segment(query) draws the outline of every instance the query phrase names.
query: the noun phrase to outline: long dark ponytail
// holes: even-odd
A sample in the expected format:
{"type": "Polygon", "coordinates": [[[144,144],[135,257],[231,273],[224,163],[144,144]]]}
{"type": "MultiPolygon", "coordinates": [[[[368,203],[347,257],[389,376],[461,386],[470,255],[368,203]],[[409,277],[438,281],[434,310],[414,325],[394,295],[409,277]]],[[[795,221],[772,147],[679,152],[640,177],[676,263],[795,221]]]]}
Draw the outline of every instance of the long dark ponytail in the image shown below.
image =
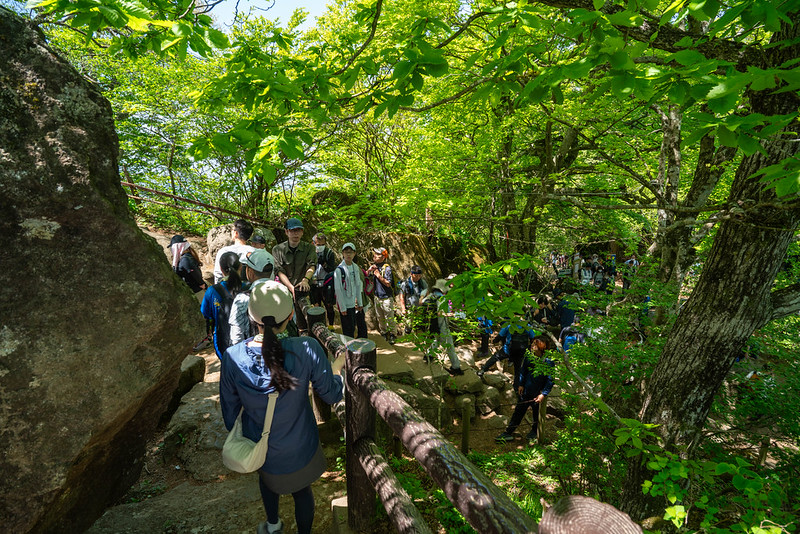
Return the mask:
{"type": "Polygon", "coordinates": [[[284,369],[284,352],[279,340],[273,330],[273,328],[280,327],[273,316],[264,316],[261,321],[264,326],[264,331],[261,352],[261,357],[265,366],[270,369],[271,375],[271,380],[270,385],[275,387],[280,392],[294,389],[297,385],[297,380],[284,369]]]}
{"type": "Polygon", "coordinates": [[[227,278],[227,288],[229,293],[234,297],[242,291],[242,281],[240,271],[241,266],[238,254],[233,252],[225,252],[220,258],[220,268],[222,272],[227,278]]]}

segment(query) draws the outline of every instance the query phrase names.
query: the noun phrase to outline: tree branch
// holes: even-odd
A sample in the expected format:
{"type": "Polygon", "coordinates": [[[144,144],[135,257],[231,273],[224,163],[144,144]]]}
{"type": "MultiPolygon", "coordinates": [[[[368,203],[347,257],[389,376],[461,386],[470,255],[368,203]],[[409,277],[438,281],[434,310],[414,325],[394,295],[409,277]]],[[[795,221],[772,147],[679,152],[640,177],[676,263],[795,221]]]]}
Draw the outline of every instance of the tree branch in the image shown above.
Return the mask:
{"type": "Polygon", "coordinates": [[[800,282],[797,282],[787,287],[770,293],[773,306],[772,313],[768,321],[779,319],[800,311],[800,282]]]}
{"type": "MultiPolygon", "coordinates": [[[[668,24],[658,25],[658,18],[641,11],[644,19],[643,23],[636,27],[614,26],[622,33],[638,41],[649,43],[652,47],[669,52],[677,52],[686,48],[675,46],[678,42],[687,37],[698,43],[696,50],[708,58],[729,61],[737,65],[737,70],[744,70],[748,65],[759,66],[766,64],[766,55],[761,47],[724,39],[713,38],[709,39],[707,35],[682,30],[668,24]]],[[[581,8],[590,11],[595,11],[592,1],[583,0],[540,0],[539,3],[553,7],[567,9],[576,9],[581,8]]],[[[607,2],[600,10],[607,15],[622,12],[625,8],[607,2]]]]}
{"type": "Polygon", "coordinates": [[[480,85],[491,79],[489,76],[478,80],[451,96],[419,108],[400,106],[399,109],[412,112],[423,112],[448,103],[453,101],[459,98],[479,85],[480,85]]]}
{"type": "Polygon", "coordinates": [[[378,22],[382,8],[383,0],[377,0],[375,7],[376,11],[372,23],[369,36],[362,45],[341,69],[333,73],[333,76],[338,76],[344,73],[363,52],[368,46],[373,39],[376,33],[378,22]]]}
{"type": "Polygon", "coordinates": [[[490,14],[491,13],[482,11],[471,15],[460,28],[449,37],[434,48],[440,49],[446,46],[455,39],[469,27],[473,21],[479,18],[490,14]]]}
{"type": "Polygon", "coordinates": [[[617,422],[621,424],[621,418],[594,390],[591,385],[576,372],[570,363],[568,355],[559,341],[551,332],[545,330],[545,332],[554,344],[557,350],[561,353],[563,362],[566,368],[581,385],[597,404],[601,406],[611,414],[615,418],[617,422]]]}

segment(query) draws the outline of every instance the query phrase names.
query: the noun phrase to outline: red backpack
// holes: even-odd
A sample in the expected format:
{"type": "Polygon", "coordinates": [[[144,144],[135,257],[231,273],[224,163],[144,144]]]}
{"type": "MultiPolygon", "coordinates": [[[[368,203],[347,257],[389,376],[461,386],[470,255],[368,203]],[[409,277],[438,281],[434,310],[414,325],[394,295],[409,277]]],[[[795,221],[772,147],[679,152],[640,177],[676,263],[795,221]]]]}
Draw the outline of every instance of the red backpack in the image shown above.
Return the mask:
{"type": "Polygon", "coordinates": [[[373,296],[375,289],[375,281],[373,277],[366,274],[366,271],[362,269],[362,271],[364,274],[364,292],[366,296],[373,296]]]}

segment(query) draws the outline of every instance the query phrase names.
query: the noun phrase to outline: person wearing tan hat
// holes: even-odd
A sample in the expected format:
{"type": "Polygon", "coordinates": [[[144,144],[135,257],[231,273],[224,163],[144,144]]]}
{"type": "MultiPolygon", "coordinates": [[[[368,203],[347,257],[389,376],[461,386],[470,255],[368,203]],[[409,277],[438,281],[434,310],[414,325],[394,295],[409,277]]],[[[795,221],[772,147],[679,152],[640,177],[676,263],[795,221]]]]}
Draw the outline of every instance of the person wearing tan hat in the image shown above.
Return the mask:
{"type": "Polygon", "coordinates": [[[269,394],[278,391],[269,436],[269,449],[264,464],[258,471],[260,492],[267,519],[257,527],[258,534],[280,532],[283,525],[279,515],[279,495],[292,494],[294,499],[295,517],[298,533],[311,533],[315,508],[311,485],[326,470],[326,461],[319,439],[318,429],[308,398],[309,384],[323,401],[332,404],[342,399],[343,383],[340,373],[343,357],[337,360],[332,368],[321,345],[311,337],[290,337],[279,339],[278,335],[284,332],[294,312],[293,298],[289,290],[281,283],[268,281],[258,285],[252,290],[248,306],[249,317],[258,325],[259,335],[230,347],[222,359],[220,378],[220,405],[226,429],[231,430],[241,410],[242,434],[251,440],[258,441],[262,435],[269,394]]]}
{"type": "Polygon", "coordinates": [[[456,376],[463,375],[464,373],[460,366],[460,362],[455,351],[455,346],[449,328],[445,314],[441,311],[440,307],[444,306],[445,296],[449,288],[449,283],[444,279],[438,279],[435,283],[429,295],[425,300],[425,304],[428,309],[430,318],[429,329],[430,333],[434,335],[434,340],[424,358],[425,361],[430,362],[440,346],[444,347],[447,352],[452,366],[447,370],[451,375],[456,376]]]}

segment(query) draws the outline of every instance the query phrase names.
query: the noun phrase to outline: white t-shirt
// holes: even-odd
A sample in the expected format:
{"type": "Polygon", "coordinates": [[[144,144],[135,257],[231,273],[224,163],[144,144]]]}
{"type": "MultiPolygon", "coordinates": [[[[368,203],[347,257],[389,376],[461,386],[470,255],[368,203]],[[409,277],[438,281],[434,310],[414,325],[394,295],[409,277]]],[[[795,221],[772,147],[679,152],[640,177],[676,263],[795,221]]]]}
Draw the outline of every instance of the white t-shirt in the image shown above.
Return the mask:
{"type": "Polygon", "coordinates": [[[249,245],[232,244],[228,246],[222,247],[218,252],[215,259],[214,274],[214,284],[219,283],[225,277],[221,270],[220,263],[220,259],[223,254],[227,252],[234,252],[238,254],[241,262],[246,258],[247,253],[254,251],[256,249],[249,245]]]}

